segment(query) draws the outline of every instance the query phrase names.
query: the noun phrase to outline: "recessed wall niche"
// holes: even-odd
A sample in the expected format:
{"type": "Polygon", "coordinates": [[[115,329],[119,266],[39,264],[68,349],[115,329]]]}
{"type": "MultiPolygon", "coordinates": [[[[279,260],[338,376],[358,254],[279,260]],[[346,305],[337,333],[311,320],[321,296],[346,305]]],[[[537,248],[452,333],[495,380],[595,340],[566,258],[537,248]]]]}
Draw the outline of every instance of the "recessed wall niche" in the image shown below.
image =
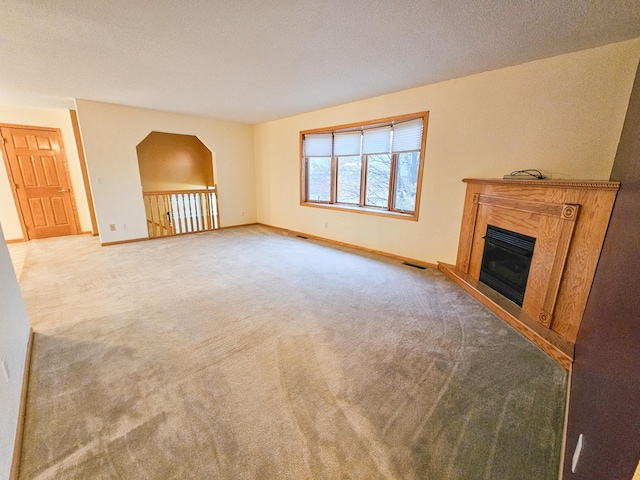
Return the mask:
{"type": "Polygon", "coordinates": [[[196,136],[153,131],[136,147],[140,174],[143,191],[164,191],[205,189],[214,186],[213,158],[212,153],[196,136]]]}

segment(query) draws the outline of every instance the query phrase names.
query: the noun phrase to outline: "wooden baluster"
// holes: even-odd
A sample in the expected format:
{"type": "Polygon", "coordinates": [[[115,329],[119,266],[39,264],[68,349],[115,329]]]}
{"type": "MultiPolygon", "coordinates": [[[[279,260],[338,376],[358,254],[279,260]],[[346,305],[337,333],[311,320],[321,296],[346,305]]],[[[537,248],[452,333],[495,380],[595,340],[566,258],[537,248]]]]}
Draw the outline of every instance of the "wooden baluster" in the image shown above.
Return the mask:
{"type": "Polygon", "coordinates": [[[192,193],[191,195],[192,203],[194,227],[196,232],[202,231],[202,228],[200,220],[200,215],[198,198],[199,194],[197,193],[192,193]]]}
{"type": "Polygon", "coordinates": [[[188,208],[188,194],[183,193],[182,196],[183,213],[184,225],[184,232],[186,233],[191,232],[190,222],[188,208]]]}
{"type": "Polygon", "coordinates": [[[152,214],[148,199],[148,197],[143,195],[143,199],[145,207],[145,214],[147,223],[148,235],[152,237],[152,230],[151,232],[150,222],[152,219],[152,214]]]}
{"type": "Polygon", "coordinates": [[[203,227],[202,222],[200,204],[200,193],[192,193],[193,197],[194,216],[194,220],[196,227],[196,231],[203,231],[203,227]]]}
{"type": "Polygon", "coordinates": [[[164,223],[166,219],[163,211],[161,199],[159,195],[155,194],[154,193],[153,198],[155,206],[152,205],[152,210],[154,210],[154,218],[153,222],[154,226],[154,237],[160,237],[164,235],[164,223]]]}
{"type": "MultiPolygon", "coordinates": [[[[158,227],[158,235],[156,236],[163,236],[163,228],[162,228],[164,217],[160,202],[160,199],[158,195],[154,195],[155,201],[156,210],[158,217],[157,221],[158,227]]],[[[154,236],[155,234],[155,226],[156,222],[154,222],[154,236]]]]}
{"type": "Polygon", "coordinates": [[[157,220],[153,221],[155,226],[156,224],[158,231],[157,237],[163,237],[166,233],[166,226],[168,222],[166,215],[166,211],[164,208],[164,202],[160,195],[155,194],[154,197],[156,206],[155,207],[156,212],[157,220]]]}
{"type": "Polygon", "coordinates": [[[198,231],[203,231],[206,229],[203,222],[202,207],[202,195],[199,191],[198,193],[194,193],[194,204],[197,216],[196,220],[198,231]]]}
{"type": "Polygon", "coordinates": [[[192,215],[194,227],[194,231],[198,232],[202,231],[199,215],[198,194],[194,192],[190,194],[191,202],[190,202],[192,210],[192,215]]]}
{"type": "Polygon", "coordinates": [[[174,234],[182,234],[182,229],[180,213],[180,198],[179,194],[172,194],[171,198],[172,200],[172,210],[173,220],[174,234]]]}
{"type": "Polygon", "coordinates": [[[153,202],[153,198],[154,197],[151,196],[147,197],[147,202],[149,211],[150,221],[151,222],[150,227],[150,235],[151,237],[155,237],[155,230],[154,215],[153,202]]]}
{"type": "Polygon", "coordinates": [[[211,193],[207,192],[205,196],[205,197],[207,216],[209,224],[209,229],[212,230],[214,229],[214,225],[212,213],[211,208],[211,193]]]}
{"type": "Polygon", "coordinates": [[[183,227],[181,231],[181,233],[187,233],[188,231],[188,225],[186,216],[185,197],[184,193],[183,192],[180,196],[182,209],[181,216],[181,227],[183,227]]]}
{"type": "Polygon", "coordinates": [[[199,193],[198,195],[198,199],[199,209],[202,227],[203,232],[204,231],[208,230],[207,221],[205,213],[204,206],[205,194],[203,193],[199,193]]]}
{"type": "Polygon", "coordinates": [[[178,212],[176,206],[177,198],[176,194],[171,193],[166,195],[166,200],[167,198],[168,205],[167,209],[170,214],[171,224],[171,232],[173,236],[179,233],[179,223],[178,212]]]}
{"type": "Polygon", "coordinates": [[[175,235],[179,233],[179,221],[177,207],[176,208],[177,202],[177,196],[172,193],[166,195],[166,200],[168,204],[166,209],[170,212],[171,220],[171,234],[175,235]]]}
{"type": "Polygon", "coordinates": [[[148,197],[143,195],[143,199],[145,207],[145,213],[147,224],[148,234],[151,238],[152,234],[152,231],[150,225],[152,226],[152,212],[150,206],[148,197]]]}
{"type": "Polygon", "coordinates": [[[164,215],[163,215],[166,222],[166,228],[165,230],[167,235],[175,235],[176,216],[173,208],[172,201],[172,194],[163,194],[164,215]]]}
{"type": "Polygon", "coordinates": [[[217,184],[215,187],[214,193],[215,197],[215,227],[216,229],[220,227],[220,219],[219,208],[218,195],[217,184]]]}
{"type": "Polygon", "coordinates": [[[195,192],[191,194],[192,196],[192,202],[194,225],[197,232],[203,231],[200,215],[199,192],[195,192]]]}
{"type": "Polygon", "coordinates": [[[163,231],[164,227],[163,224],[164,218],[163,210],[161,204],[161,198],[155,193],[152,197],[152,205],[151,205],[153,220],[153,232],[154,237],[159,237],[163,236],[163,231]]]}
{"type": "Polygon", "coordinates": [[[151,192],[142,194],[148,226],[148,230],[150,238],[213,230],[219,228],[217,187],[208,190],[161,192],[155,193],[151,192]]]}
{"type": "Polygon", "coordinates": [[[184,224],[184,228],[183,233],[188,233],[191,231],[190,228],[189,220],[188,205],[188,195],[184,193],[181,194],[182,201],[182,205],[183,211],[182,216],[184,224]]]}
{"type": "Polygon", "coordinates": [[[207,230],[211,230],[212,228],[212,223],[210,217],[210,208],[209,195],[210,194],[207,193],[203,194],[203,215],[206,220],[207,226],[207,230]]]}
{"type": "Polygon", "coordinates": [[[209,215],[211,215],[211,229],[214,230],[219,227],[218,226],[217,220],[218,218],[216,212],[216,206],[215,202],[216,196],[216,192],[214,189],[213,191],[209,193],[209,215]]]}
{"type": "Polygon", "coordinates": [[[154,237],[161,235],[161,230],[157,233],[156,230],[159,226],[160,217],[159,219],[158,214],[157,206],[154,210],[154,200],[156,200],[156,196],[149,196],[149,207],[151,215],[151,219],[152,235],[154,237]]]}
{"type": "Polygon", "coordinates": [[[172,205],[172,194],[162,194],[163,202],[165,215],[164,215],[167,223],[166,234],[171,236],[176,234],[176,228],[179,228],[179,224],[177,222],[177,216],[172,205]]]}
{"type": "Polygon", "coordinates": [[[191,229],[190,231],[192,232],[196,231],[194,227],[194,215],[192,202],[193,194],[189,193],[185,195],[187,196],[187,202],[189,213],[189,222],[191,229]]]}

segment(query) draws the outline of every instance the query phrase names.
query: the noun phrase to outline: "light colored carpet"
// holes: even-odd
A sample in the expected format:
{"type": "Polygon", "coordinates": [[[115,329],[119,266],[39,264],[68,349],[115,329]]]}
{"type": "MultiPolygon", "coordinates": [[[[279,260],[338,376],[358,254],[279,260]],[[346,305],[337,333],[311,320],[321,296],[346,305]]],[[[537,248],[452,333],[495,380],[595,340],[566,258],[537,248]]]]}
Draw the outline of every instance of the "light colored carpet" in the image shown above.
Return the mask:
{"type": "Polygon", "coordinates": [[[101,248],[95,238],[83,236],[31,241],[20,281],[35,335],[21,471],[21,479],[501,479],[557,479],[567,376],[562,368],[436,270],[418,270],[389,259],[285,235],[266,228],[254,226],[101,248]]]}

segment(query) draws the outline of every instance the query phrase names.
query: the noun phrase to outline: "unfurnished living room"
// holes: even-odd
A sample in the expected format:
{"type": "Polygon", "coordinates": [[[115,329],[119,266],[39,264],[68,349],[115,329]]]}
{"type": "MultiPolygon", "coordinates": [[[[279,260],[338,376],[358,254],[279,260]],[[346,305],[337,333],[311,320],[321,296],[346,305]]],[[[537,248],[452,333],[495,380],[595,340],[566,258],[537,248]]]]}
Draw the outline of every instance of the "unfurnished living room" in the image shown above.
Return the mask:
{"type": "Polygon", "coordinates": [[[0,39],[0,130],[3,140],[0,188],[0,479],[493,479],[640,480],[640,319],[636,299],[640,290],[640,71],[640,3],[622,0],[482,2],[438,1],[214,2],[39,2],[5,1],[0,39]]]}

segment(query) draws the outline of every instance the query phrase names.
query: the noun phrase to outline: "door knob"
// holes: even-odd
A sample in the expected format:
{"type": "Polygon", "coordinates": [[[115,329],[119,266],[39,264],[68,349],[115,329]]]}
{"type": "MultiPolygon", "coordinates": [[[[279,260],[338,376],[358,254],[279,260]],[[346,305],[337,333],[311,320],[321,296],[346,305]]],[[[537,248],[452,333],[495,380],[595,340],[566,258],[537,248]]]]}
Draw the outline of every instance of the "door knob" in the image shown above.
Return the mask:
{"type": "Polygon", "coordinates": [[[63,189],[58,190],[58,193],[63,193],[70,192],[70,190],[68,189],[63,188],[63,189]]]}

